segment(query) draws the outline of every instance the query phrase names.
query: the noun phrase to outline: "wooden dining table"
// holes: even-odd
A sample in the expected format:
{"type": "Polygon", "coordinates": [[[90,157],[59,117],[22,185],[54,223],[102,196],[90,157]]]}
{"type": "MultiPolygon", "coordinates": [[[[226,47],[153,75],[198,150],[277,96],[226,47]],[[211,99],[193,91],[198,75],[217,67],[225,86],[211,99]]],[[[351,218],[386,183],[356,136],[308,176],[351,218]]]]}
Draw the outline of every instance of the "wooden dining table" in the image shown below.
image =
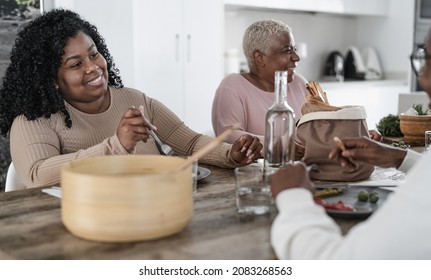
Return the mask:
{"type": "MultiPolygon", "coordinates": [[[[42,188],[29,189],[4,193],[0,193],[0,259],[108,259],[168,259],[172,260],[179,259],[187,260],[194,259],[277,259],[270,244],[270,227],[277,213],[275,205],[270,214],[259,216],[244,216],[237,213],[236,204],[234,171],[205,165],[211,172],[210,176],[198,182],[198,188],[194,198],[194,214],[185,229],[179,233],[157,240],[121,243],[107,243],[84,240],[71,234],[62,223],[61,214],[61,199],[42,192],[42,188]]],[[[385,169],[377,168],[370,178],[374,180],[390,179],[399,180],[403,179],[404,174],[394,169],[385,169]]],[[[334,218],[344,234],[352,227],[366,218],[334,218]]],[[[316,184],[331,184],[339,187],[343,182],[316,182],[316,184]]]]}

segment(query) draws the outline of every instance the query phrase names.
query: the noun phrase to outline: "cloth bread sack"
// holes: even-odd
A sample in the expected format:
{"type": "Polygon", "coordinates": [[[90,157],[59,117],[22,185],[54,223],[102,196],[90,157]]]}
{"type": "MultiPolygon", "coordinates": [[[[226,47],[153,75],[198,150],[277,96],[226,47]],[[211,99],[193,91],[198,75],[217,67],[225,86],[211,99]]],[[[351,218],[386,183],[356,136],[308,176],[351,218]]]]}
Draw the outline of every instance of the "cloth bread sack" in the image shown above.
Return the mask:
{"type": "Polygon", "coordinates": [[[315,180],[334,181],[355,181],[367,179],[374,170],[374,166],[366,163],[356,162],[358,166],[355,170],[341,167],[338,161],[328,159],[328,154],[336,144],[333,139],[336,136],[343,138],[351,138],[363,136],[369,137],[368,129],[366,123],[366,113],[364,107],[360,106],[345,106],[336,111],[321,111],[308,113],[302,116],[297,125],[297,140],[304,148],[304,153],[301,160],[308,165],[317,164],[320,170],[314,172],[310,172],[310,178],[315,180]]]}

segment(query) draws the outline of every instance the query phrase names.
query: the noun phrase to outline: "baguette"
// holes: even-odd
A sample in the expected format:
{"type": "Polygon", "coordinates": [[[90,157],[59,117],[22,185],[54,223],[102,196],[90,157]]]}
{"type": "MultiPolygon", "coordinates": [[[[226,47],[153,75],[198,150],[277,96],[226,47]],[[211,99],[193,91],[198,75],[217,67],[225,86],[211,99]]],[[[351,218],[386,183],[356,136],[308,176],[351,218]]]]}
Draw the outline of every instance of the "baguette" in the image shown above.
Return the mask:
{"type": "Polygon", "coordinates": [[[306,101],[301,109],[301,113],[304,115],[311,112],[324,111],[336,111],[342,109],[339,107],[333,106],[329,104],[326,92],[325,93],[318,82],[311,81],[306,84],[306,88],[310,94],[306,96],[306,101]]]}
{"type": "MultiPolygon", "coordinates": [[[[346,151],[346,148],[344,144],[339,137],[335,136],[333,139],[341,150],[344,151],[346,151]]],[[[352,159],[351,158],[347,158],[348,162],[349,160],[351,164],[352,164],[356,171],[357,167],[358,169],[358,164],[352,159]]]]}
{"type": "Polygon", "coordinates": [[[323,102],[323,99],[320,97],[319,92],[314,82],[310,82],[306,84],[306,88],[309,92],[312,97],[319,100],[323,102]]]}
{"type": "Polygon", "coordinates": [[[318,90],[319,94],[323,99],[326,104],[329,104],[327,99],[326,94],[322,89],[319,83],[315,82],[316,86],[316,87],[318,90]]]}

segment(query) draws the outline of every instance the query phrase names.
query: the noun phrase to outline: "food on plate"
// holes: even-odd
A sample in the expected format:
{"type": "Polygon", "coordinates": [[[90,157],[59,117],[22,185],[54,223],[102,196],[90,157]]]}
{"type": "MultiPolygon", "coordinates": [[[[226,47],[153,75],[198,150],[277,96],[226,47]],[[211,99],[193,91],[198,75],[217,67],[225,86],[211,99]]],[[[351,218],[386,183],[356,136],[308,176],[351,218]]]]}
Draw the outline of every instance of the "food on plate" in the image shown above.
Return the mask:
{"type": "Polygon", "coordinates": [[[343,193],[343,189],[339,188],[328,188],[326,189],[325,189],[315,192],[314,197],[317,198],[322,198],[331,197],[339,195],[343,193]]]}
{"type": "Polygon", "coordinates": [[[377,191],[371,191],[369,194],[369,192],[365,190],[361,190],[358,194],[358,200],[362,202],[366,202],[368,201],[372,203],[377,203],[378,199],[379,201],[379,196],[377,191]]]}
{"type": "Polygon", "coordinates": [[[315,202],[316,203],[322,206],[326,209],[333,210],[352,211],[354,211],[354,208],[346,204],[341,200],[336,201],[338,202],[331,203],[327,203],[322,199],[318,198],[314,198],[315,202]]]}
{"type": "Polygon", "coordinates": [[[379,198],[378,192],[374,191],[373,190],[370,194],[370,202],[373,203],[378,203],[376,202],[380,199],[379,198]]]}
{"type": "MultiPolygon", "coordinates": [[[[375,190],[367,190],[363,189],[355,190],[347,188],[339,187],[334,187],[332,188],[325,188],[314,193],[314,199],[315,203],[320,205],[329,210],[352,211],[357,212],[358,208],[356,208],[352,205],[358,206],[359,208],[359,211],[363,211],[361,205],[356,203],[368,203],[376,204],[379,200],[379,192],[375,190]],[[332,197],[340,196],[338,200],[332,197]],[[355,197],[358,197],[356,202],[355,197]],[[325,198],[330,198],[326,201],[325,198]]],[[[368,206],[373,208],[378,206],[368,206]]]]}
{"type": "Polygon", "coordinates": [[[398,141],[400,142],[394,141],[391,144],[392,146],[397,147],[404,149],[406,149],[410,148],[410,145],[404,143],[406,142],[402,141],[398,141]]]}
{"type": "Polygon", "coordinates": [[[370,197],[369,193],[365,190],[363,190],[359,192],[358,195],[358,200],[364,202],[368,201],[369,197],[370,197]]]}

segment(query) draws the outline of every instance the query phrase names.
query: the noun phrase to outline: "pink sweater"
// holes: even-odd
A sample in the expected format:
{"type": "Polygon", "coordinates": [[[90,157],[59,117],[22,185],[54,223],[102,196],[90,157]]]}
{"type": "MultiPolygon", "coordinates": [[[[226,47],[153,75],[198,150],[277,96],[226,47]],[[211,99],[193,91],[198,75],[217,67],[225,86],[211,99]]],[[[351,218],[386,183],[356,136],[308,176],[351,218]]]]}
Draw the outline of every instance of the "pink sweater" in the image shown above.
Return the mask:
{"type": "MultiPolygon", "coordinates": [[[[274,102],[274,93],[261,90],[255,86],[239,74],[230,74],[222,80],[218,88],[213,102],[212,113],[212,123],[215,134],[218,135],[236,123],[240,123],[240,129],[231,134],[225,141],[229,143],[233,143],[237,139],[243,134],[247,133],[259,137],[262,144],[264,140],[265,122],[265,116],[268,109],[274,102]]],[[[295,74],[293,81],[288,84],[288,89],[287,100],[295,115],[296,121],[302,116],[300,109],[305,101],[305,97],[308,93],[305,86],[307,81],[300,75],[295,74]]]]}

